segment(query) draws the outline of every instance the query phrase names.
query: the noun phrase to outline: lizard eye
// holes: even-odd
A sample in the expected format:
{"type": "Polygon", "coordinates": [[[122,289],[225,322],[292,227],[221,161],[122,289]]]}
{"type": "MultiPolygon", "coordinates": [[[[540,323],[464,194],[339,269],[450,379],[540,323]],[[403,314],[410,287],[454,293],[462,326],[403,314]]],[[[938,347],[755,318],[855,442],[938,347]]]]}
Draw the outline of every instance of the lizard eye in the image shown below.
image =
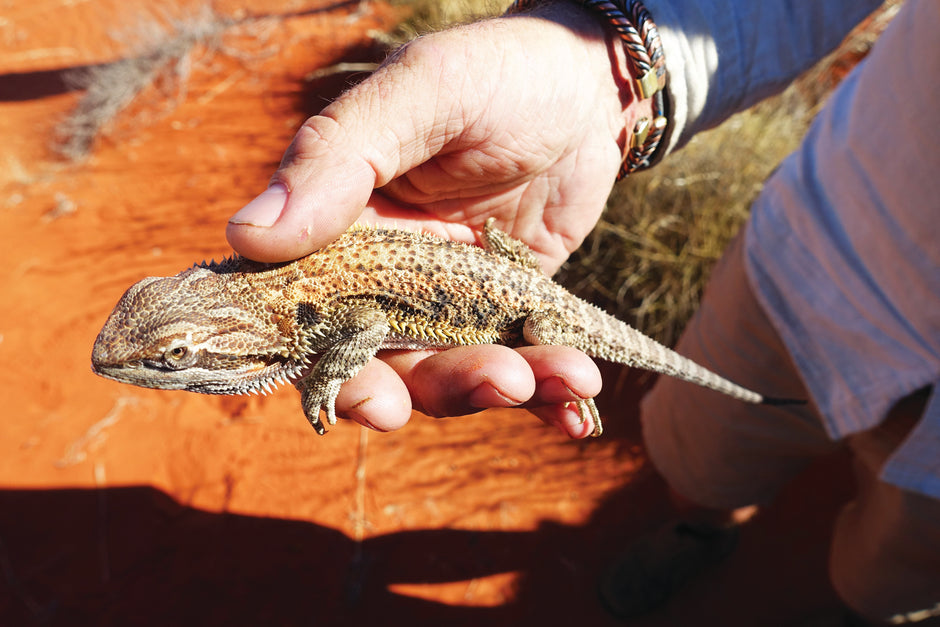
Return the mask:
{"type": "Polygon", "coordinates": [[[164,363],[169,367],[174,368],[183,368],[192,364],[195,358],[196,353],[189,348],[186,344],[173,344],[164,352],[163,359],[164,363]]]}

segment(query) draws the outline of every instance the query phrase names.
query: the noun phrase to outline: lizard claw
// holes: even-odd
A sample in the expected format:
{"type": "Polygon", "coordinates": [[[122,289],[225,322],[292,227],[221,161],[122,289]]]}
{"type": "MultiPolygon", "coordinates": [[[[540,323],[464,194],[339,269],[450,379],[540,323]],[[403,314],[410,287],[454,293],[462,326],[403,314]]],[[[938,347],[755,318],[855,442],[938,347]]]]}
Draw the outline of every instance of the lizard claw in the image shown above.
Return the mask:
{"type": "Polygon", "coordinates": [[[307,418],[311,425],[319,435],[323,435],[327,432],[319,416],[319,411],[317,414],[312,418],[308,414],[307,418]]]}
{"type": "Polygon", "coordinates": [[[589,398],[575,402],[575,406],[582,424],[589,419],[593,426],[592,437],[599,437],[603,432],[603,427],[599,412],[593,399],[589,398]]]}

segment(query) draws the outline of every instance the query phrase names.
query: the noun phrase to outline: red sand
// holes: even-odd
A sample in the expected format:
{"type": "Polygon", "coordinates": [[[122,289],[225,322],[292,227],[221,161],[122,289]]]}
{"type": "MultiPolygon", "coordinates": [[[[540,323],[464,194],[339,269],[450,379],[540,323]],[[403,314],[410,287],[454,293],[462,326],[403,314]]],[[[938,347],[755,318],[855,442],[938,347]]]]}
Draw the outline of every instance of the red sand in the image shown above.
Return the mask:
{"type": "MultiPolygon", "coordinates": [[[[56,69],[117,59],[121,50],[109,34],[135,23],[149,2],[6,2],[0,29],[0,295],[0,625],[171,624],[614,625],[596,602],[595,581],[604,564],[632,537],[669,517],[666,493],[642,451],[636,417],[637,380],[610,371],[607,389],[620,388],[620,401],[600,403],[608,430],[600,440],[572,442],[520,410],[447,420],[416,419],[397,434],[369,433],[345,421],[319,438],[302,417],[296,393],[288,388],[266,398],[211,397],[133,388],[95,377],[88,361],[95,334],[124,289],[143,276],[175,273],[195,261],[228,253],[223,231],[228,216],[263,188],[297,126],[340,89],[348,75],[307,84],[304,74],[337,61],[374,59],[379,52],[366,33],[390,27],[396,17],[389,8],[371,3],[361,14],[355,1],[264,26],[270,46],[254,46],[246,59],[215,56],[196,66],[181,106],[157,116],[145,104],[132,107],[81,165],[59,161],[47,150],[55,124],[77,101],[76,93],[56,93],[56,69]]],[[[715,572],[682,592],[671,606],[634,625],[802,625],[839,607],[825,577],[827,532],[838,503],[848,496],[845,461],[837,457],[818,466],[745,532],[740,550],[715,572]]],[[[297,2],[255,3],[258,12],[297,13],[297,2]]]]}

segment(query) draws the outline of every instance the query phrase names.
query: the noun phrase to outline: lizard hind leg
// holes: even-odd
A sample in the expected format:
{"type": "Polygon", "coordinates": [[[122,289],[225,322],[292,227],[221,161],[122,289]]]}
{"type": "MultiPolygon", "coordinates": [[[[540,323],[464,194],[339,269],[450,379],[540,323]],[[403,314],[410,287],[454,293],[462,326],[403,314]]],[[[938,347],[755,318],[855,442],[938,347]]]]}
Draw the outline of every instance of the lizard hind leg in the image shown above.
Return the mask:
{"type": "MultiPolygon", "coordinates": [[[[556,311],[537,311],[529,314],[523,325],[523,334],[526,341],[531,344],[536,345],[570,346],[579,349],[583,343],[584,331],[579,325],[573,325],[556,311]]],[[[599,437],[603,431],[603,427],[599,412],[593,399],[587,398],[574,402],[581,424],[589,420],[593,427],[592,437],[599,437]]]]}
{"type": "Polygon", "coordinates": [[[552,309],[530,312],[525,319],[523,326],[523,335],[526,342],[533,345],[569,346],[583,350],[589,339],[586,331],[581,325],[566,318],[557,311],[552,309]]]}
{"type": "Polygon", "coordinates": [[[541,273],[542,269],[538,260],[532,251],[525,243],[512,237],[494,226],[495,218],[489,218],[486,222],[481,236],[485,249],[495,254],[508,259],[528,268],[535,270],[541,273]]]}

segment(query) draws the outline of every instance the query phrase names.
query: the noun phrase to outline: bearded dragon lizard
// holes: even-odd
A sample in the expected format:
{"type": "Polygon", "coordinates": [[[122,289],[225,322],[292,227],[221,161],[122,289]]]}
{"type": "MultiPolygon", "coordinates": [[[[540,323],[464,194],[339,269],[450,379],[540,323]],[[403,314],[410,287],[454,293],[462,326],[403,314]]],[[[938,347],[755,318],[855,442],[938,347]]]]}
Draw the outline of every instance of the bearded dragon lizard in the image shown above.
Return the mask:
{"type": "MultiPolygon", "coordinates": [[[[780,403],[727,380],[671,350],[571,293],[542,273],[534,254],[521,242],[494,228],[490,219],[482,231],[483,248],[404,230],[354,226],[330,245],[291,263],[263,264],[236,255],[219,263],[201,263],[172,277],[148,277],[127,289],[97,337],[92,354],[92,371],[107,378],[148,388],[177,389],[208,394],[266,393],[279,383],[292,382],[300,392],[304,414],[319,434],[326,433],[319,412],[324,409],[328,424],[336,424],[335,401],[341,385],[352,377],[381,349],[425,349],[489,343],[517,346],[528,344],[572,346],[596,358],[661,373],[704,386],[749,403],[780,403]]],[[[593,398],[575,403],[582,420],[590,419],[596,437],[603,429],[593,398]]]]}

